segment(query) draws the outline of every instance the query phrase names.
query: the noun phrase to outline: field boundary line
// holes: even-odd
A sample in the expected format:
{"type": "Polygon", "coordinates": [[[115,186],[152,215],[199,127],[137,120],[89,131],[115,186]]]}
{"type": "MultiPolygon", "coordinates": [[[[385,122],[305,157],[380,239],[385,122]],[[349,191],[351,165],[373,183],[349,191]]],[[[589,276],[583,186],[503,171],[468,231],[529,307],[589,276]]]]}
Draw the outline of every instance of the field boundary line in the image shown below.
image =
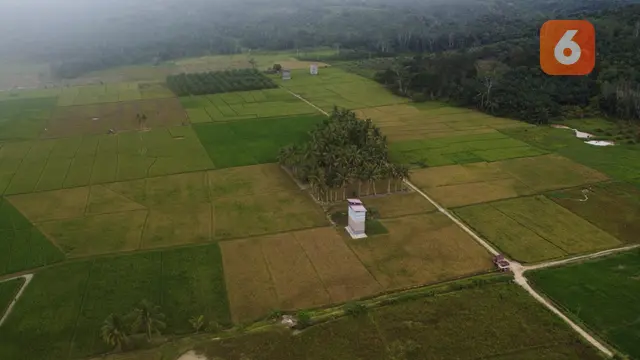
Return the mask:
{"type": "Polygon", "coordinates": [[[537,270],[546,268],[559,266],[576,262],[583,260],[590,260],[595,259],[622,252],[630,251],[635,249],[640,248],[640,244],[636,244],[602,251],[595,253],[587,254],[564,259],[562,260],[557,260],[539,264],[524,266],[523,265],[522,272],[528,271],[537,270]]]}
{"type": "Polygon", "coordinates": [[[300,241],[296,235],[295,236],[295,232],[291,234],[295,241],[298,247],[301,249],[309,263],[313,269],[316,276],[320,283],[322,284],[324,292],[326,293],[327,297],[331,303],[335,303],[328,289],[327,285],[324,281],[317,269],[316,265],[314,264],[305,248],[301,245],[300,241]]]}
{"type": "MultiPolygon", "coordinates": [[[[514,261],[510,261],[515,283],[522,287],[526,291],[537,301],[548,309],[562,320],[581,336],[585,340],[604,354],[610,358],[615,354],[605,346],[597,339],[591,335],[570,319],[551,303],[533,289],[524,276],[524,272],[528,270],[519,263],[514,261]]],[[[446,216],[474,239],[479,244],[493,255],[497,255],[500,253],[490,245],[487,241],[483,239],[459,219],[417,187],[411,183],[407,178],[402,181],[408,186],[430,202],[440,212],[446,216]]],[[[293,92],[286,90],[296,97],[304,101],[329,117],[329,114],[293,92]]],[[[537,264],[540,269],[544,264],[537,264]]],[[[514,176],[513,178],[523,182],[514,176]]],[[[569,262],[570,258],[564,261],[569,262]]],[[[553,263],[558,265],[558,262],[553,263]]]]}
{"type": "Polygon", "coordinates": [[[318,107],[301,96],[281,86],[280,87],[295,97],[303,101],[323,114],[327,116],[330,116],[330,114],[318,107]]]}
{"type": "Polygon", "coordinates": [[[70,359],[73,348],[74,342],[77,332],[79,323],[82,315],[82,311],[84,306],[87,294],[89,291],[89,286],[93,269],[95,265],[95,260],[92,260],[88,272],[86,280],[86,284],[84,285],[84,289],[82,293],[82,297],[80,302],[80,306],[79,306],[76,320],[73,326],[73,334],[69,341],[69,346],[68,353],[67,357],[70,359]]]}
{"type": "Polygon", "coordinates": [[[0,327],[2,326],[12,311],[14,306],[23,294],[26,288],[32,280],[34,276],[33,274],[27,274],[19,276],[2,280],[0,280],[0,283],[6,282],[21,278],[25,278],[25,281],[20,288],[13,299],[12,299],[5,312],[0,320],[0,327]]]}

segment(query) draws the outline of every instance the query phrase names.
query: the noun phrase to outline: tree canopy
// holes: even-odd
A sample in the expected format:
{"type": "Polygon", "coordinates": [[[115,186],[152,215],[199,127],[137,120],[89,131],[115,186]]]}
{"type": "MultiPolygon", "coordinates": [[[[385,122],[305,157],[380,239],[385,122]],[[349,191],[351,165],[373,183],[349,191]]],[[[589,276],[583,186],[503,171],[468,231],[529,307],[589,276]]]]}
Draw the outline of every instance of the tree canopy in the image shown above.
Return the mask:
{"type": "Polygon", "coordinates": [[[408,170],[406,166],[392,163],[389,159],[387,139],[370,119],[359,120],[353,112],[335,108],[330,117],[310,133],[310,141],[301,145],[291,145],[280,150],[279,162],[288,169],[300,180],[309,184],[314,195],[318,200],[329,202],[344,199],[348,196],[359,196],[402,189],[402,181],[408,177],[408,170]],[[385,189],[375,188],[381,184],[387,185],[385,189]]]}

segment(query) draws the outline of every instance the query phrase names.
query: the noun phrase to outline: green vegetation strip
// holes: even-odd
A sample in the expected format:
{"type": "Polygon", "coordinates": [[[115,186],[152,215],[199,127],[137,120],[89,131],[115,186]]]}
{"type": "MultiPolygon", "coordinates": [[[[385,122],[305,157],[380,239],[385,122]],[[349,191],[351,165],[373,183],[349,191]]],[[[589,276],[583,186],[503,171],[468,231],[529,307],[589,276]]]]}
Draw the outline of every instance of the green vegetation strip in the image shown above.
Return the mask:
{"type": "Polygon", "coordinates": [[[0,331],[0,352],[9,359],[58,359],[79,358],[111,350],[100,337],[100,329],[104,321],[110,313],[127,314],[143,299],[161,306],[161,310],[166,316],[167,334],[181,334],[191,331],[190,317],[204,315],[205,319],[224,325],[229,324],[229,313],[224,282],[220,251],[217,245],[205,246],[75,262],[48,268],[38,272],[0,331]]]}
{"type": "Polygon", "coordinates": [[[527,275],[533,284],[574,317],[580,320],[623,352],[634,358],[640,358],[640,344],[637,339],[640,332],[640,324],[637,319],[640,311],[640,251],[636,250],[631,252],[602,259],[564,267],[537,271],[527,275]]]}
{"type": "Polygon", "coordinates": [[[243,69],[241,70],[236,70],[213,72],[172,75],[167,77],[167,85],[177,96],[197,95],[223,93],[227,92],[255,90],[263,89],[276,88],[277,86],[272,80],[265,76],[255,69],[243,69]]]}

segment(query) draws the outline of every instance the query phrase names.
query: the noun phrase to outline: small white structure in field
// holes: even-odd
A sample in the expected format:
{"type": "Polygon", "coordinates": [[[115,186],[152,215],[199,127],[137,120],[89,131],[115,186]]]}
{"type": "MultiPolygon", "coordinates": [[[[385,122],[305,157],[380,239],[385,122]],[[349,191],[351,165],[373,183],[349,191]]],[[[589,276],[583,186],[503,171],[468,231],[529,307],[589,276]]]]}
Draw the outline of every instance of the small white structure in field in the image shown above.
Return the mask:
{"type": "Polygon", "coordinates": [[[316,64],[311,64],[310,67],[310,74],[313,75],[317,75],[318,73],[318,65],[316,64]]]}
{"type": "Polygon", "coordinates": [[[350,235],[354,239],[360,239],[368,237],[365,232],[366,214],[367,210],[359,199],[347,199],[349,204],[348,215],[348,225],[345,229],[350,235]]]}
{"type": "Polygon", "coordinates": [[[282,72],[282,80],[290,80],[291,78],[291,72],[292,71],[283,69],[282,72]]]}

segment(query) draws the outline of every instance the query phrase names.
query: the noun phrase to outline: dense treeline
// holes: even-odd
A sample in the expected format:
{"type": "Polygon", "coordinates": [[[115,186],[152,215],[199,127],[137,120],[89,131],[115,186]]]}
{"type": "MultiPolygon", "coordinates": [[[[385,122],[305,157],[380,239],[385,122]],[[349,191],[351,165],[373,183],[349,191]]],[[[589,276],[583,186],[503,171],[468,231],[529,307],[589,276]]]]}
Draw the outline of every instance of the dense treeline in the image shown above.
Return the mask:
{"type": "Polygon", "coordinates": [[[389,159],[387,139],[370,119],[364,120],[358,119],[353,112],[335,108],[331,116],[310,133],[311,140],[305,144],[288,146],[280,150],[279,159],[280,164],[289,169],[296,178],[310,185],[313,194],[319,201],[328,202],[344,199],[348,196],[358,196],[396,191],[404,189],[402,181],[408,177],[409,172],[407,166],[391,163],[389,159]],[[384,188],[375,188],[381,184],[384,188]]]}
{"type": "Polygon", "coordinates": [[[50,39],[42,46],[31,49],[31,55],[48,61],[56,59],[52,72],[61,77],[74,77],[89,71],[126,64],[163,61],[188,56],[236,53],[250,49],[285,50],[329,46],[339,49],[358,49],[351,56],[361,56],[414,52],[437,52],[474,47],[530,36],[536,32],[538,23],[549,18],[562,18],[578,12],[612,8],[633,0],[433,0],[429,1],[409,0],[388,1],[328,0],[305,2],[290,0],[243,0],[221,3],[211,1],[185,0],[180,6],[162,8],[160,13],[143,12],[143,21],[125,21],[117,27],[109,23],[110,36],[101,35],[97,41],[86,36],[73,42],[67,39],[64,46],[51,45],[64,39],[50,39]]]}
{"type": "Polygon", "coordinates": [[[278,86],[270,79],[254,69],[242,69],[238,70],[199,73],[172,75],[167,78],[167,85],[177,96],[200,95],[221,93],[239,91],[245,91],[275,88],[278,86]]]}
{"type": "MultiPolygon", "coordinates": [[[[549,76],[542,72],[539,65],[539,39],[535,33],[527,37],[485,46],[401,59],[384,71],[378,72],[375,78],[398,94],[411,97],[416,100],[435,99],[448,100],[464,106],[471,106],[495,115],[513,117],[536,123],[544,123],[555,117],[578,117],[596,115],[605,115],[628,119],[640,119],[640,6],[633,5],[619,9],[597,13],[581,13],[575,18],[586,18],[595,25],[597,37],[597,66],[590,75],[577,77],[549,76]]],[[[529,26],[539,28],[543,23],[534,22],[529,26]]]]}

